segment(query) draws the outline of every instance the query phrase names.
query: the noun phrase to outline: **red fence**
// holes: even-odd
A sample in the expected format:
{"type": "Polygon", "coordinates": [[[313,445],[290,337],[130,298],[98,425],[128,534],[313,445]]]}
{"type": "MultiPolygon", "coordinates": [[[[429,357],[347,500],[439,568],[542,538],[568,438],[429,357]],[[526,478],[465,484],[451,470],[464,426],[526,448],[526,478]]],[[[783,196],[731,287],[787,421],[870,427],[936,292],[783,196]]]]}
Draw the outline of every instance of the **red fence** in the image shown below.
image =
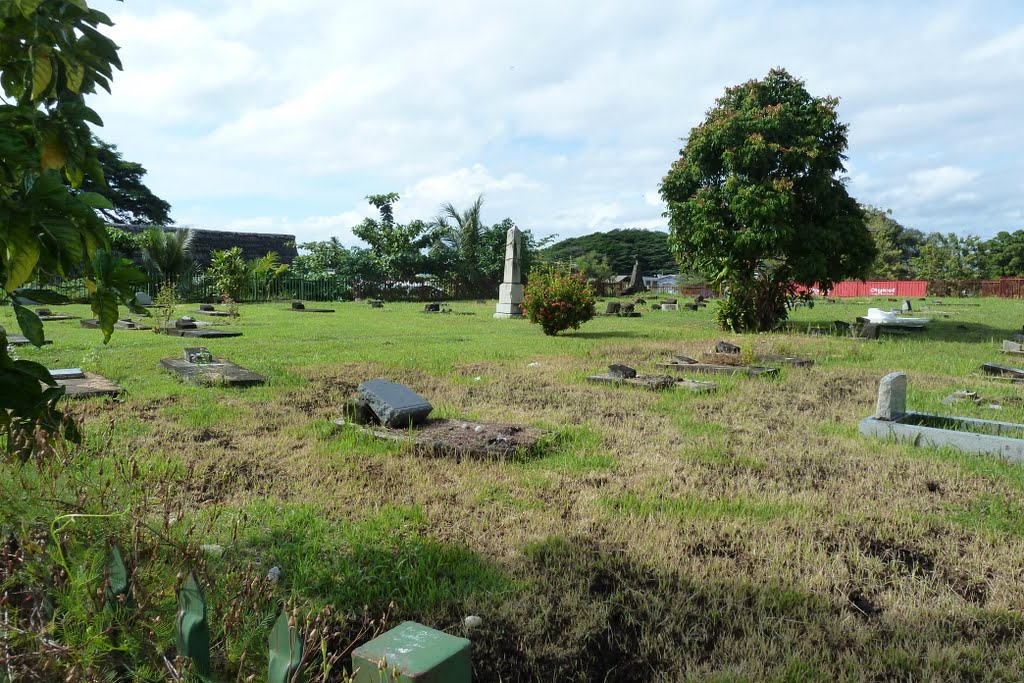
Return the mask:
{"type": "Polygon", "coordinates": [[[882,296],[891,297],[921,297],[926,296],[928,288],[927,281],[847,281],[836,284],[827,296],[844,298],[853,297],[861,297],[865,298],[882,296]]]}

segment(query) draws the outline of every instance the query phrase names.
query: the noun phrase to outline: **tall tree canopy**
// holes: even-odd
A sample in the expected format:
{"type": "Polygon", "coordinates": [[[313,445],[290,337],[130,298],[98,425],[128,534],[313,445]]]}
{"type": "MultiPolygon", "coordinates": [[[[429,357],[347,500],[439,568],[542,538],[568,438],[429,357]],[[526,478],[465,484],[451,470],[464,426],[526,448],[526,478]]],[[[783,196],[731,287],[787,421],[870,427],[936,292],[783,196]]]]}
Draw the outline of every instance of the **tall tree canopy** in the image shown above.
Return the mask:
{"type": "Polygon", "coordinates": [[[423,251],[430,243],[432,238],[429,226],[421,220],[415,220],[407,224],[399,224],[394,221],[393,206],[400,198],[396,192],[378,195],[370,195],[366,199],[379,210],[380,220],[368,218],[353,229],[353,234],[371,246],[373,259],[383,276],[396,280],[409,279],[423,272],[426,266],[426,258],[423,251]]]}
{"type": "Polygon", "coordinates": [[[787,304],[796,293],[795,285],[830,284],[845,278],[866,276],[876,252],[861,209],[847,191],[841,176],[847,143],[847,126],[838,120],[835,97],[811,97],[801,81],[782,69],[773,69],[766,77],[726,89],[700,125],[693,129],[679,158],[662,181],[660,192],[668,207],[670,242],[681,263],[701,272],[725,288],[726,300],[719,305],[718,320],[724,328],[736,331],[763,331],[775,328],[787,316],[787,304]]]}
{"type": "Polygon", "coordinates": [[[142,181],[147,172],[141,164],[125,160],[115,146],[93,137],[97,160],[104,174],[99,182],[88,176],[82,182],[81,189],[103,196],[110,202],[112,208],[99,208],[99,212],[109,222],[142,225],[169,225],[174,222],[170,217],[170,204],[154,194],[142,181]]]}
{"type": "Polygon", "coordinates": [[[677,273],[678,266],[669,244],[667,232],[630,228],[618,229],[569,238],[556,242],[544,250],[543,256],[546,260],[558,262],[568,262],[586,254],[593,254],[606,257],[609,265],[615,274],[627,275],[631,272],[635,259],[639,257],[644,273],[677,273]]]}
{"type": "Polygon", "coordinates": [[[869,276],[875,279],[890,280],[910,279],[913,275],[912,260],[918,256],[925,237],[920,230],[906,228],[891,217],[891,211],[868,206],[863,207],[868,228],[876,248],[876,257],[871,266],[869,276]]]}

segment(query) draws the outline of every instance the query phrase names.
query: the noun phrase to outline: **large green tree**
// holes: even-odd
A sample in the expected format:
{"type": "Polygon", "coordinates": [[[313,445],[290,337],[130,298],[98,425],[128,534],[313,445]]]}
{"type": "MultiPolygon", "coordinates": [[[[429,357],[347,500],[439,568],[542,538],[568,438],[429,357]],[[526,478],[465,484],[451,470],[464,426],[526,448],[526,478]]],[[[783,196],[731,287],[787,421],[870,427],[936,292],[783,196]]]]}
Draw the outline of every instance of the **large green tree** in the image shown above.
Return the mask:
{"type": "Polygon", "coordinates": [[[870,269],[869,276],[874,279],[885,280],[898,280],[911,279],[913,275],[911,261],[918,256],[925,237],[921,231],[905,227],[891,217],[891,211],[867,206],[862,207],[865,213],[866,222],[876,248],[876,255],[870,269]]]}
{"type": "MultiPolygon", "coordinates": [[[[13,306],[20,330],[37,347],[45,341],[42,322],[25,302],[60,303],[63,298],[45,289],[31,289],[31,283],[74,275],[83,277],[105,340],[109,340],[118,316],[118,302],[134,304],[132,290],[141,275],[125,261],[111,256],[106,228],[94,209],[111,209],[110,202],[91,191],[72,194],[71,189],[81,188],[86,177],[102,184],[102,174],[88,124],[103,125],[98,115],[85,104],[84,96],[101,87],[109,91],[113,68],[120,68],[116,45],[97,29],[112,22],[101,12],[89,8],[83,0],[19,0],[0,3],[0,86],[5,94],[0,106],[0,284],[0,304],[13,306]]],[[[68,425],[54,406],[63,393],[44,366],[27,360],[14,360],[7,351],[6,334],[0,331],[0,431],[9,452],[31,453],[37,429],[52,437],[68,425]]]]}
{"type": "Polygon", "coordinates": [[[980,238],[970,235],[962,237],[954,233],[943,234],[937,232],[930,234],[921,246],[918,255],[911,260],[911,266],[916,278],[931,281],[941,281],[958,282],[978,280],[984,277],[985,250],[980,238]]]}
{"type": "Polygon", "coordinates": [[[144,184],[143,179],[147,172],[141,164],[125,160],[115,146],[94,137],[93,141],[97,160],[103,172],[102,183],[89,176],[84,178],[81,187],[83,191],[93,192],[106,198],[111,203],[111,208],[99,208],[99,212],[107,222],[141,225],[159,225],[164,226],[172,224],[169,203],[157,196],[144,184]]]}
{"type": "Polygon", "coordinates": [[[194,233],[188,229],[165,229],[155,224],[146,229],[138,238],[143,264],[152,277],[176,283],[195,266],[191,251],[194,233]]]}
{"type": "Polygon", "coordinates": [[[424,251],[433,239],[429,225],[421,220],[414,220],[407,224],[399,224],[394,220],[393,206],[400,198],[396,192],[378,195],[370,195],[366,199],[379,210],[380,220],[368,218],[353,228],[353,234],[368,244],[372,251],[372,256],[379,270],[384,276],[393,280],[407,280],[423,272],[427,265],[427,261],[424,251]]]}
{"type": "Polygon", "coordinates": [[[848,195],[843,177],[848,127],[837,119],[837,98],[810,96],[803,83],[782,69],[773,69],[766,77],[726,89],[700,125],[695,128],[661,184],[661,194],[668,207],[670,243],[682,264],[703,273],[725,290],[726,298],[719,306],[718,319],[723,328],[739,331],[764,331],[774,329],[787,315],[787,307],[800,285],[830,285],[845,278],[865,276],[875,256],[875,248],[858,203],[848,195]]]}
{"type": "Polygon", "coordinates": [[[487,280],[482,261],[485,246],[483,241],[486,228],[481,219],[483,196],[479,195],[467,209],[460,211],[451,202],[441,205],[441,211],[432,223],[434,243],[431,256],[435,264],[444,264],[441,275],[454,296],[476,296],[487,287],[487,280]]]}
{"type": "Polygon", "coordinates": [[[1024,276],[1024,230],[1017,230],[1012,233],[1002,230],[984,244],[984,251],[985,275],[992,278],[1005,277],[1019,277],[1024,276]]]}

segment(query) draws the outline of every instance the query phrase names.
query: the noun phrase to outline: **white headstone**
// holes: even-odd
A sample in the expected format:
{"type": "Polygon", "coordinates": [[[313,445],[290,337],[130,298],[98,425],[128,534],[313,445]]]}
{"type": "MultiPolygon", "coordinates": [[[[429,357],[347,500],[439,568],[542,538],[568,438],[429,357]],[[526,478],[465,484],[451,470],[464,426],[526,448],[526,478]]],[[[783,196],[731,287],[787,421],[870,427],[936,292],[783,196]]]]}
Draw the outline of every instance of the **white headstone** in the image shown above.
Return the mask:
{"type": "Polygon", "coordinates": [[[523,299],[523,287],[521,283],[521,245],[522,235],[518,228],[514,226],[507,231],[505,263],[503,281],[499,288],[499,297],[494,318],[514,318],[523,317],[520,305],[523,299]]]}

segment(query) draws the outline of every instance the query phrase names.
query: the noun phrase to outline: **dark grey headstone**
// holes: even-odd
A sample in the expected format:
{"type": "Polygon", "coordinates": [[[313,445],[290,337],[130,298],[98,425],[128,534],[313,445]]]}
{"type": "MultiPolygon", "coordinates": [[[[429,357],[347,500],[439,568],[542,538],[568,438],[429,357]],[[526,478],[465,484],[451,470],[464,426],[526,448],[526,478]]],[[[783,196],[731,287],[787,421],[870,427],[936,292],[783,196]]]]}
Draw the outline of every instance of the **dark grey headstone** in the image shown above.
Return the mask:
{"type": "Polygon", "coordinates": [[[694,303],[686,303],[688,304],[684,304],[684,308],[688,310],[695,311],[697,311],[699,307],[698,304],[694,303]]]}
{"type": "Polygon", "coordinates": [[[880,334],[881,327],[879,325],[869,323],[862,326],[860,333],[860,338],[869,339],[878,339],[880,334]]]}
{"type": "Polygon", "coordinates": [[[635,378],[637,374],[636,370],[628,366],[620,364],[609,365],[609,373],[612,377],[621,378],[635,378]]]}
{"type": "Polygon", "coordinates": [[[142,306],[152,306],[154,303],[152,299],[149,295],[144,292],[139,291],[135,293],[135,299],[137,303],[142,306]]]}
{"type": "Polygon", "coordinates": [[[910,300],[903,300],[901,307],[902,312],[909,312],[913,310],[910,300]]]}
{"type": "Polygon", "coordinates": [[[676,304],[678,299],[674,298],[667,298],[662,302],[665,303],[672,304],[676,304]]]}
{"type": "Polygon", "coordinates": [[[36,308],[35,313],[39,316],[52,316],[53,314],[51,309],[47,308],[36,308]]]}
{"type": "Polygon", "coordinates": [[[184,318],[180,318],[175,321],[174,325],[175,329],[196,329],[197,326],[194,320],[184,318]]]}
{"type": "Polygon", "coordinates": [[[837,331],[848,332],[851,327],[850,323],[843,321],[837,320],[833,322],[833,324],[837,331]]]}
{"type": "Polygon", "coordinates": [[[432,410],[432,405],[425,399],[404,385],[381,379],[373,379],[358,385],[359,391],[381,423],[388,427],[405,427],[423,422],[432,410]]]}
{"type": "Polygon", "coordinates": [[[383,306],[383,302],[378,300],[373,300],[369,302],[370,307],[377,308],[382,308],[383,306]]]}
{"type": "Polygon", "coordinates": [[[640,305],[646,305],[646,299],[642,298],[636,298],[634,301],[635,304],[640,305]]]}
{"type": "Polygon", "coordinates": [[[199,306],[199,310],[202,311],[214,311],[215,309],[213,305],[211,304],[200,304],[199,306]]]}
{"type": "Polygon", "coordinates": [[[618,302],[608,302],[606,306],[606,314],[617,314],[620,312],[621,304],[618,302]]]}
{"type": "Polygon", "coordinates": [[[291,304],[291,308],[297,310],[303,310],[305,307],[303,303],[301,302],[292,302],[291,304]]]}
{"type": "Polygon", "coordinates": [[[635,304],[631,303],[627,303],[622,305],[619,311],[622,314],[630,314],[635,312],[635,304]]]}
{"type": "Polygon", "coordinates": [[[728,354],[739,354],[741,351],[740,347],[724,341],[719,341],[715,347],[715,353],[728,354]]]}
{"type": "Polygon", "coordinates": [[[440,312],[441,307],[440,303],[426,303],[424,309],[425,312],[440,312]]]}
{"type": "Polygon", "coordinates": [[[697,303],[701,303],[705,301],[705,297],[702,295],[698,295],[695,299],[696,304],[697,303]]]}
{"type": "Polygon", "coordinates": [[[366,400],[361,398],[354,398],[345,403],[343,411],[346,419],[350,422],[361,425],[376,422],[376,418],[366,400]]]}

